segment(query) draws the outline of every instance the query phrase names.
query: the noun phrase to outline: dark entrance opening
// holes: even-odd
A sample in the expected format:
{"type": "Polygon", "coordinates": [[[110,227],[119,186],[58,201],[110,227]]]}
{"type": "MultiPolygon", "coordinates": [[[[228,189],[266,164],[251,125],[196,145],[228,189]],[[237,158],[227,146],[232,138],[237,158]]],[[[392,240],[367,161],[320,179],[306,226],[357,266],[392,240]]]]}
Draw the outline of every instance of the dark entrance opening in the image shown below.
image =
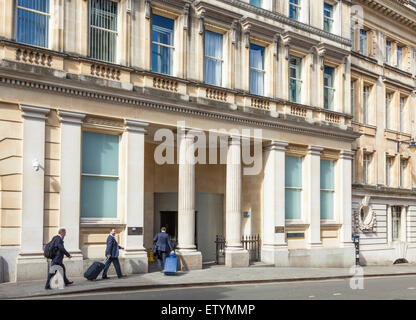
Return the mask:
{"type": "MultiPolygon", "coordinates": [[[[173,244],[176,250],[176,247],[178,239],[178,212],[176,211],[161,211],[160,214],[160,228],[162,227],[166,227],[167,231],[166,231],[170,236],[173,244]]],[[[197,237],[197,210],[195,213],[195,244],[198,250],[197,237]]]]}

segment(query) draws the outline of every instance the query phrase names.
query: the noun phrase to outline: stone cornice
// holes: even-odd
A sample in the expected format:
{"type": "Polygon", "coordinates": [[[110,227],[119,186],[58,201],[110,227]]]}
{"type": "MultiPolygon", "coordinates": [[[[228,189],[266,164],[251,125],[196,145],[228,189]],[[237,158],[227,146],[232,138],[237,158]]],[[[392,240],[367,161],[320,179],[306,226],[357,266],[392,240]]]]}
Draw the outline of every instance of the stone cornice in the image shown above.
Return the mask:
{"type": "Polygon", "coordinates": [[[5,75],[0,72],[0,84],[21,87],[26,89],[49,91],[56,94],[73,96],[82,98],[102,100],[110,103],[135,105],[139,108],[150,109],[163,112],[183,113],[189,116],[200,117],[217,121],[228,121],[250,126],[255,126],[292,132],[300,134],[312,135],[320,137],[325,137],[347,141],[353,141],[361,135],[351,130],[345,130],[334,127],[330,128],[326,126],[310,124],[306,122],[302,123],[298,121],[291,121],[279,118],[275,118],[265,115],[248,114],[244,112],[230,112],[218,110],[208,110],[202,106],[195,106],[185,102],[178,104],[175,102],[169,102],[157,97],[145,97],[139,96],[133,92],[127,92],[117,91],[109,93],[105,88],[87,88],[78,83],[68,83],[68,79],[63,83],[30,78],[26,75],[19,76],[15,73],[12,75],[5,75]]]}
{"type": "Polygon", "coordinates": [[[278,151],[285,152],[288,145],[290,145],[286,142],[278,141],[270,141],[264,148],[264,150],[269,151],[278,151]]]}
{"type": "Polygon", "coordinates": [[[408,5],[415,7],[414,3],[407,0],[355,0],[354,3],[362,4],[366,6],[371,10],[377,11],[384,16],[392,19],[416,31],[416,10],[412,11],[408,5]],[[410,15],[405,17],[405,13],[406,14],[410,15]],[[402,9],[401,13],[398,9],[402,9]]]}
{"type": "Polygon", "coordinates": [[[342,44],[347,46],[351,46],[351,40],[344,38],[334,34],[329,33],[323,30],[303,23],[298,21],[293,20],[288,17],[277,12],[275,12],[254,6],[240,0],[217,0],[222,2],[245,10],[265,17],[279,22],[319,36],[342,44]]]}
{"type": "Polygon", "coordinates": [[[27,105],[22,104],[21,106],[20,104],[20,108],[23,112],[21,117],[28,119],[33,119],[46,120],[50,110],[49,108],[27,105]]]}
{"type": "Polygon", "coordinates": [[[149,126],[149,123],[135,120],[128,119],[124,119],[125,129],[126,131],[131,132],[142,133],[146,133],[146,129],[145,128],[149,126]]]}
{"type": "Polygon", "coordinates": [[[59,110],[58,113],[60,120],[61,123],[65,123],[81,125],[83,123],[83,119],[87,116],[86,115],[85,113],[81,113],[71,112],[63,110],[59,110]]]}

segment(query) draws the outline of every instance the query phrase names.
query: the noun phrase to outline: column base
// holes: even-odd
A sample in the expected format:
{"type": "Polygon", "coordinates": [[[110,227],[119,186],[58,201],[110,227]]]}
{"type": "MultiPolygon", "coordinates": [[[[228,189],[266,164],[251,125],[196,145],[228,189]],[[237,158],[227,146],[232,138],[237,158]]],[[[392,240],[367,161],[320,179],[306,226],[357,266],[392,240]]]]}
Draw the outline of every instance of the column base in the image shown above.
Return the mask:
{"type": "Polygon", "coordinates": [[[263,246],[261,250],[261,260],[266,263],[269,264],[273,264],[277,267],[285,267],[289,266],[289,251],[287,246],[263,246]]]}
{"type": "Polygon", "coordinates": [[[178,251],[177,254],[179,262],[179,264],[178,269],[184,271],[194,270],[198,270],[202,269],[202,256],[201,252],[197,251],[178,251]]]}
{"type": "Polygon", "coordinates": [[[123,268],[124,266],[123,272],[127,274],[132,274],[147,273],[148,271],[148,258],[147,253],[144,249],[142,250],[130,250],[124,251],[123,256],[123,268]]]}
{"type": "Polygon", "coordinates": [[[243,249],[239,250],[232,250],[226,249],[225,252],[225,265],[228,267],[233,268],[244,267],[248,267],[249,265],[249,253],[248,251],[243,249]]]}
{"type": "Polygon", "coordinates": [[[43,252],[32,252],[30,253],[20,253],[17,258],[16,265],[16,281],[22,281],[39,280],[43,279],[46,281],[47,276],[48,272],[48,266],[47,259],[43,256],[43,252]]]}
{"type": "Polygon", "coordinates": [[[67,278],[74,277],[79,277],[82,273],[83,275],[83,256],[81,252],[79,251],[76,252],[70,251],[69,252],[73,258],[69,259],[66,257],[64,257],[63,264],[64,262],[67,278]]]}

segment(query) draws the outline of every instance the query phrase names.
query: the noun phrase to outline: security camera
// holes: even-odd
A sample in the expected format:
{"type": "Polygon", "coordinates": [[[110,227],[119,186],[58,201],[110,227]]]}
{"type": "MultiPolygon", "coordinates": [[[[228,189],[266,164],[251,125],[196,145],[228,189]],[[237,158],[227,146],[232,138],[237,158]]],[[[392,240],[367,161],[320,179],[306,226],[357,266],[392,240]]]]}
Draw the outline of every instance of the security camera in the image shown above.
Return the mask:
{"type": "Polygon", "coordinates": [[[35,171],[39,171],[40,167],[40,164],[38,160],[36,159],[34,159],[32,163],[33,168],[35,171]]]}

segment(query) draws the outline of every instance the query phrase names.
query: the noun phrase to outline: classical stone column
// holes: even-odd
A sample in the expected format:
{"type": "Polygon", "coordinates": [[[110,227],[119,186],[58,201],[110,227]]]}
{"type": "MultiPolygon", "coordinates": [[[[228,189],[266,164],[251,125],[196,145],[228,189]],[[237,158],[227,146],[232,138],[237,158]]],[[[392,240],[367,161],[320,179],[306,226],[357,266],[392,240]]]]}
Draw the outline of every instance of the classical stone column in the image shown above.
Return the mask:
{"type": "Polygon", "coordinates": [[[45,278],[47,271],[47,262],[43,255],[43,238],[44,216],[44,185],[45,155],[45,122],[50,109],[25,105],[21,105],[23,121],[23,133],[22,188],[22,211],[21,234],[21,241],[20,252],[17,258],[16,273],[16,281],[41,279],[45,278]],[[38,168],[35,163],[39,164],[38,168]]]}
{"type": "Polygon", "coordinates": [[[226,243],[225,258],[226,266],[231,267],[247,267],[249,264],[249,258],[248,251],[243,249],[241,241],[241,207],[242,185],[241,145],[241,138],[236,136],[232,136],[229,141],[227,156],[226,185],[226,243]]]}
{"type": "Polygon", "coordinates": [[[307,234],[307,241],[308,247],[321,247],[322,245],[320,234],[320,164],[320,158],[323,148],[315,146],[309,146],[306,158],[307,173],[306,186],[305,190],[307,199],[306,203],[307,217],[310,225],[307,234]]]}
{"type": "Polygon", "coordinates": [[[264,150],[264,169],[263,192],[263,243],[261,256],[263,261],[267,263],[271,263],[277,266],[287,266],[289,262],[287,243],[285,237],[285,152],[288,142],[273,141],[266,146],[264,150]]]}
{"type": "Polygon", "coordinates": [[[179,139],[178,144],[179,151],[178,202],[178,253],[180,257],[180,261],[182,270],[202,269],[202,253],[196,250],[195,239],[195,159],[194,155],[195,151],[194,140],[195,136],[191,131],[185,130],[181,130],[178,134],[179,139]]]}
{"type": "Polygon", "coordinates": [[[67,233],[65,240],[65,246],[67,250],[72,255],[72,259],[68,261],[66,268],[69,275],[79,276],[83,270],[83,257],[80,248],[79,240],[80,236],[80,202],[81,180],[81,145],[82,133],[81,126],[86,114],[59,110],[58,114],[60,118],[61,129],[60,181],[60,227],[66,229],[67,233]]]}
{"type": "Polygon", "coordinates": [[[340,234],[340,245],[344,247],[353,247],[352,238],[352,211],[351,207],[352,199],[352,192],[351,171],[353,155],[353,151],[345,150],[341,151],[337,167],[338,167],[339,187],[335,192],[339,192],[337,198],[339,199],[340,217],[340,223],[342,224],[340,234]]]}
{"type": "Polygon", "coordinates": [[[125,163],[125,185],[125,215],[124,217],[126,226],[124,243],[125,249],[122,256],[127,260],[124,267],[126,273],[144,273],[148,271],[148,263],[147,254],[143,245],[144,223],[144,166],[145,138],[146,128],[148,123],[125,119],[125,131],[123,134],[123,143],[125,163]]]}

